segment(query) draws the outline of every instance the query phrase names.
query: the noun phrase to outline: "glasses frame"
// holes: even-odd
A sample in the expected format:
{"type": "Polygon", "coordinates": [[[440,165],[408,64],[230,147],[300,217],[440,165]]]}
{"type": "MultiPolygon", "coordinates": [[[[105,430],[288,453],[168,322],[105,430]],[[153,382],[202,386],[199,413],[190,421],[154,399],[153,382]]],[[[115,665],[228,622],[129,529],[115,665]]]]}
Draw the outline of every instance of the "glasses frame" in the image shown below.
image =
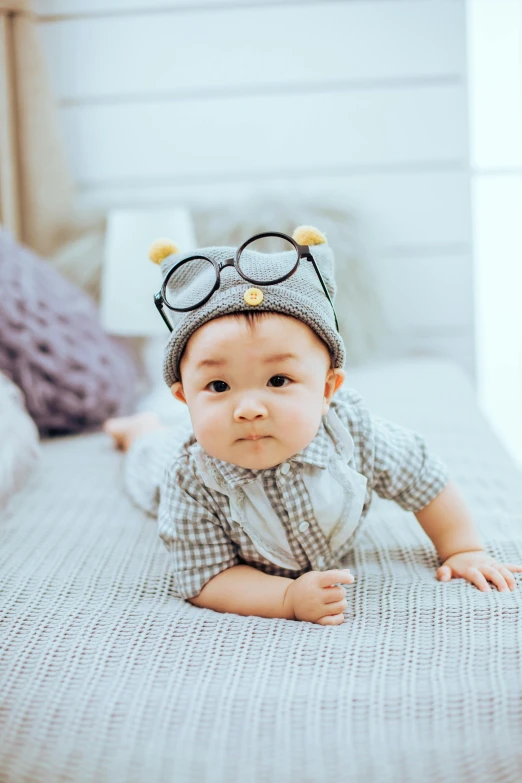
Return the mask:
{"type": "Polygon", "coordinates": [[[338,321],[334,305],[309,246],[299,244],[291,237],[281,232],[265,232],[253,236],[244,242],[237,250],[234,257],[227,259],[223,262],[219,263],[214,259],[201,255],[196,255],[183,259],[172,267],[167,274],[160,289],[154,296],[154,303],[160,315],[170,331],[174,330],[163,310],[164,306],[176,312],[185,312],[197,309],[206,303],[220,287],[222,269],[232,265],[245,281],[258,286],[274,285],[286,280],[294,274],[302,259],[311,262],[319,279],[324,292],[333,310],[336,328],[339,332],[338,321]],[[297,253],[297,259],[293,268],[286,274],[269,282],[256,280],[243,274],[239,267],[239,263],[242,252],[252,242],[267,237],[277,237],[285,240],[294,246],[297,253]],[[166,288],[171,277],[181,266],[198,259],[207,261],[212,264],[216,273],[216,281],[211,291],[198,304],[180,308],[170,305],[166,300],[166,288]]]}

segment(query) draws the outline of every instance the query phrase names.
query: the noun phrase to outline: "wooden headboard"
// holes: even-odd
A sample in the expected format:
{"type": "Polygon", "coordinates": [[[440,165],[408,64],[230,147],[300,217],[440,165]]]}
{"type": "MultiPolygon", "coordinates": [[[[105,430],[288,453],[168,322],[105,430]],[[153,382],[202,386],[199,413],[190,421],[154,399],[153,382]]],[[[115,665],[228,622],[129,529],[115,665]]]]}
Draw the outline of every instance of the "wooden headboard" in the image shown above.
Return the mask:
{"type": "Polygon", "coordinates": [[[335,194],[359,218],[363,240],[385,296],[389,313],[404,333],[410,353],[428,352],[452,357],[474,374],[473,266],[471,240],[467,117],[465,0],[361,0],[312,2],[305,0],[156,0],[148,5],[144,0],[37,0],[34,4],[54,88],[59,100],[61,121],[81,204],[106,208],[125,205],[215,203],[253,193],[270,193],[298,189],[300,194],[335,194]]]}

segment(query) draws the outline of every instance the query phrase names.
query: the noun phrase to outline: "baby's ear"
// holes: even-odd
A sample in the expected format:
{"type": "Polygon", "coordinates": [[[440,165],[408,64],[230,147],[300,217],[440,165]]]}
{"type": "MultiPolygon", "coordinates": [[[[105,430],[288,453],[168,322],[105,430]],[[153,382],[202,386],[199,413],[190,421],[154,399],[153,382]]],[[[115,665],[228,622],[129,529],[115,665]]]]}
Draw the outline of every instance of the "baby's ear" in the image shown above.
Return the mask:
{"type": "Polygon", "coordinates": [[[170,255],[178,253],[179,251],[178,247],[168,238],[159,238],[152,243],[149,250],[149,259],[154,263],[159,265],[164,259],[170,255]]]}
{"type": "Polygon", "coordinates": [[[345,373],[343,369],[338,368],[328,370],[325,384],[324,397],[323,402],[322,415],[326,414],[329,408],[331,402],[334,395],[344,382],[345,378],[345,373]]]}
{"type": "Polygon", "coordinates": [[[327,240],[325,235],[315,227],[303,225],[296,228],[293,233],[292,238],[299,244],[308,246],[312,245],[327,244],[327,240]]]}
{"type": "Polygon", "coordinates": [[[173,396],[178,400],[186,404],[186,400],[181,382],[178,381],[171,385],[170,389],[173,396]]]}

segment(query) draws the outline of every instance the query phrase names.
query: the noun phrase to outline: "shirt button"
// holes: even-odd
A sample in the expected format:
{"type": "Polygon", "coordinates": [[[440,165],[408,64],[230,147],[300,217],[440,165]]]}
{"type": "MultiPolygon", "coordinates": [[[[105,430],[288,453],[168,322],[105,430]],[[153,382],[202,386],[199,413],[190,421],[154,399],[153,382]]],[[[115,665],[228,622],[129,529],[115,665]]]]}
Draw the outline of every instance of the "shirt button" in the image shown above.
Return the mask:
{"type": "Polygon", "coordinates": [[[300,532],[304,532],[303,533],[307,531],[309,527],[309,523],[306,521],[302,521],[304,522],[301,522],[298,528],[300,532]]]}
{"type": "Polygon", "coordinates": [[[290,465],[286,462],[281,465],[280,472],[284,475],[288,474],[288,473],[290,470],[290,465]]]}
{"type": "Polygon", "coordinates": [[[322,556],[320,556],[317,560],[317,564],[318,568],[323,568],[325,564],[325,558],[322,556]]]}

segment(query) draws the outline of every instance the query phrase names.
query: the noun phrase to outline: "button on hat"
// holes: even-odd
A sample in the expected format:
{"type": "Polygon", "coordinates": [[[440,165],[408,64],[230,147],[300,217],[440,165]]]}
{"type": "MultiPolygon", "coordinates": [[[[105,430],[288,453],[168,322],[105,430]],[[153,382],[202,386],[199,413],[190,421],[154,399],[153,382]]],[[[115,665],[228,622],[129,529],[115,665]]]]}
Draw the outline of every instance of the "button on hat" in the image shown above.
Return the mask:
{"type": "Polygon", "coordinates": [[[244,299],[247,304],[251,306],[255,306],[260,304],[263,300],[263,293],[260,289],[256,288],[249,288],[244,294],[244,299]]]}

